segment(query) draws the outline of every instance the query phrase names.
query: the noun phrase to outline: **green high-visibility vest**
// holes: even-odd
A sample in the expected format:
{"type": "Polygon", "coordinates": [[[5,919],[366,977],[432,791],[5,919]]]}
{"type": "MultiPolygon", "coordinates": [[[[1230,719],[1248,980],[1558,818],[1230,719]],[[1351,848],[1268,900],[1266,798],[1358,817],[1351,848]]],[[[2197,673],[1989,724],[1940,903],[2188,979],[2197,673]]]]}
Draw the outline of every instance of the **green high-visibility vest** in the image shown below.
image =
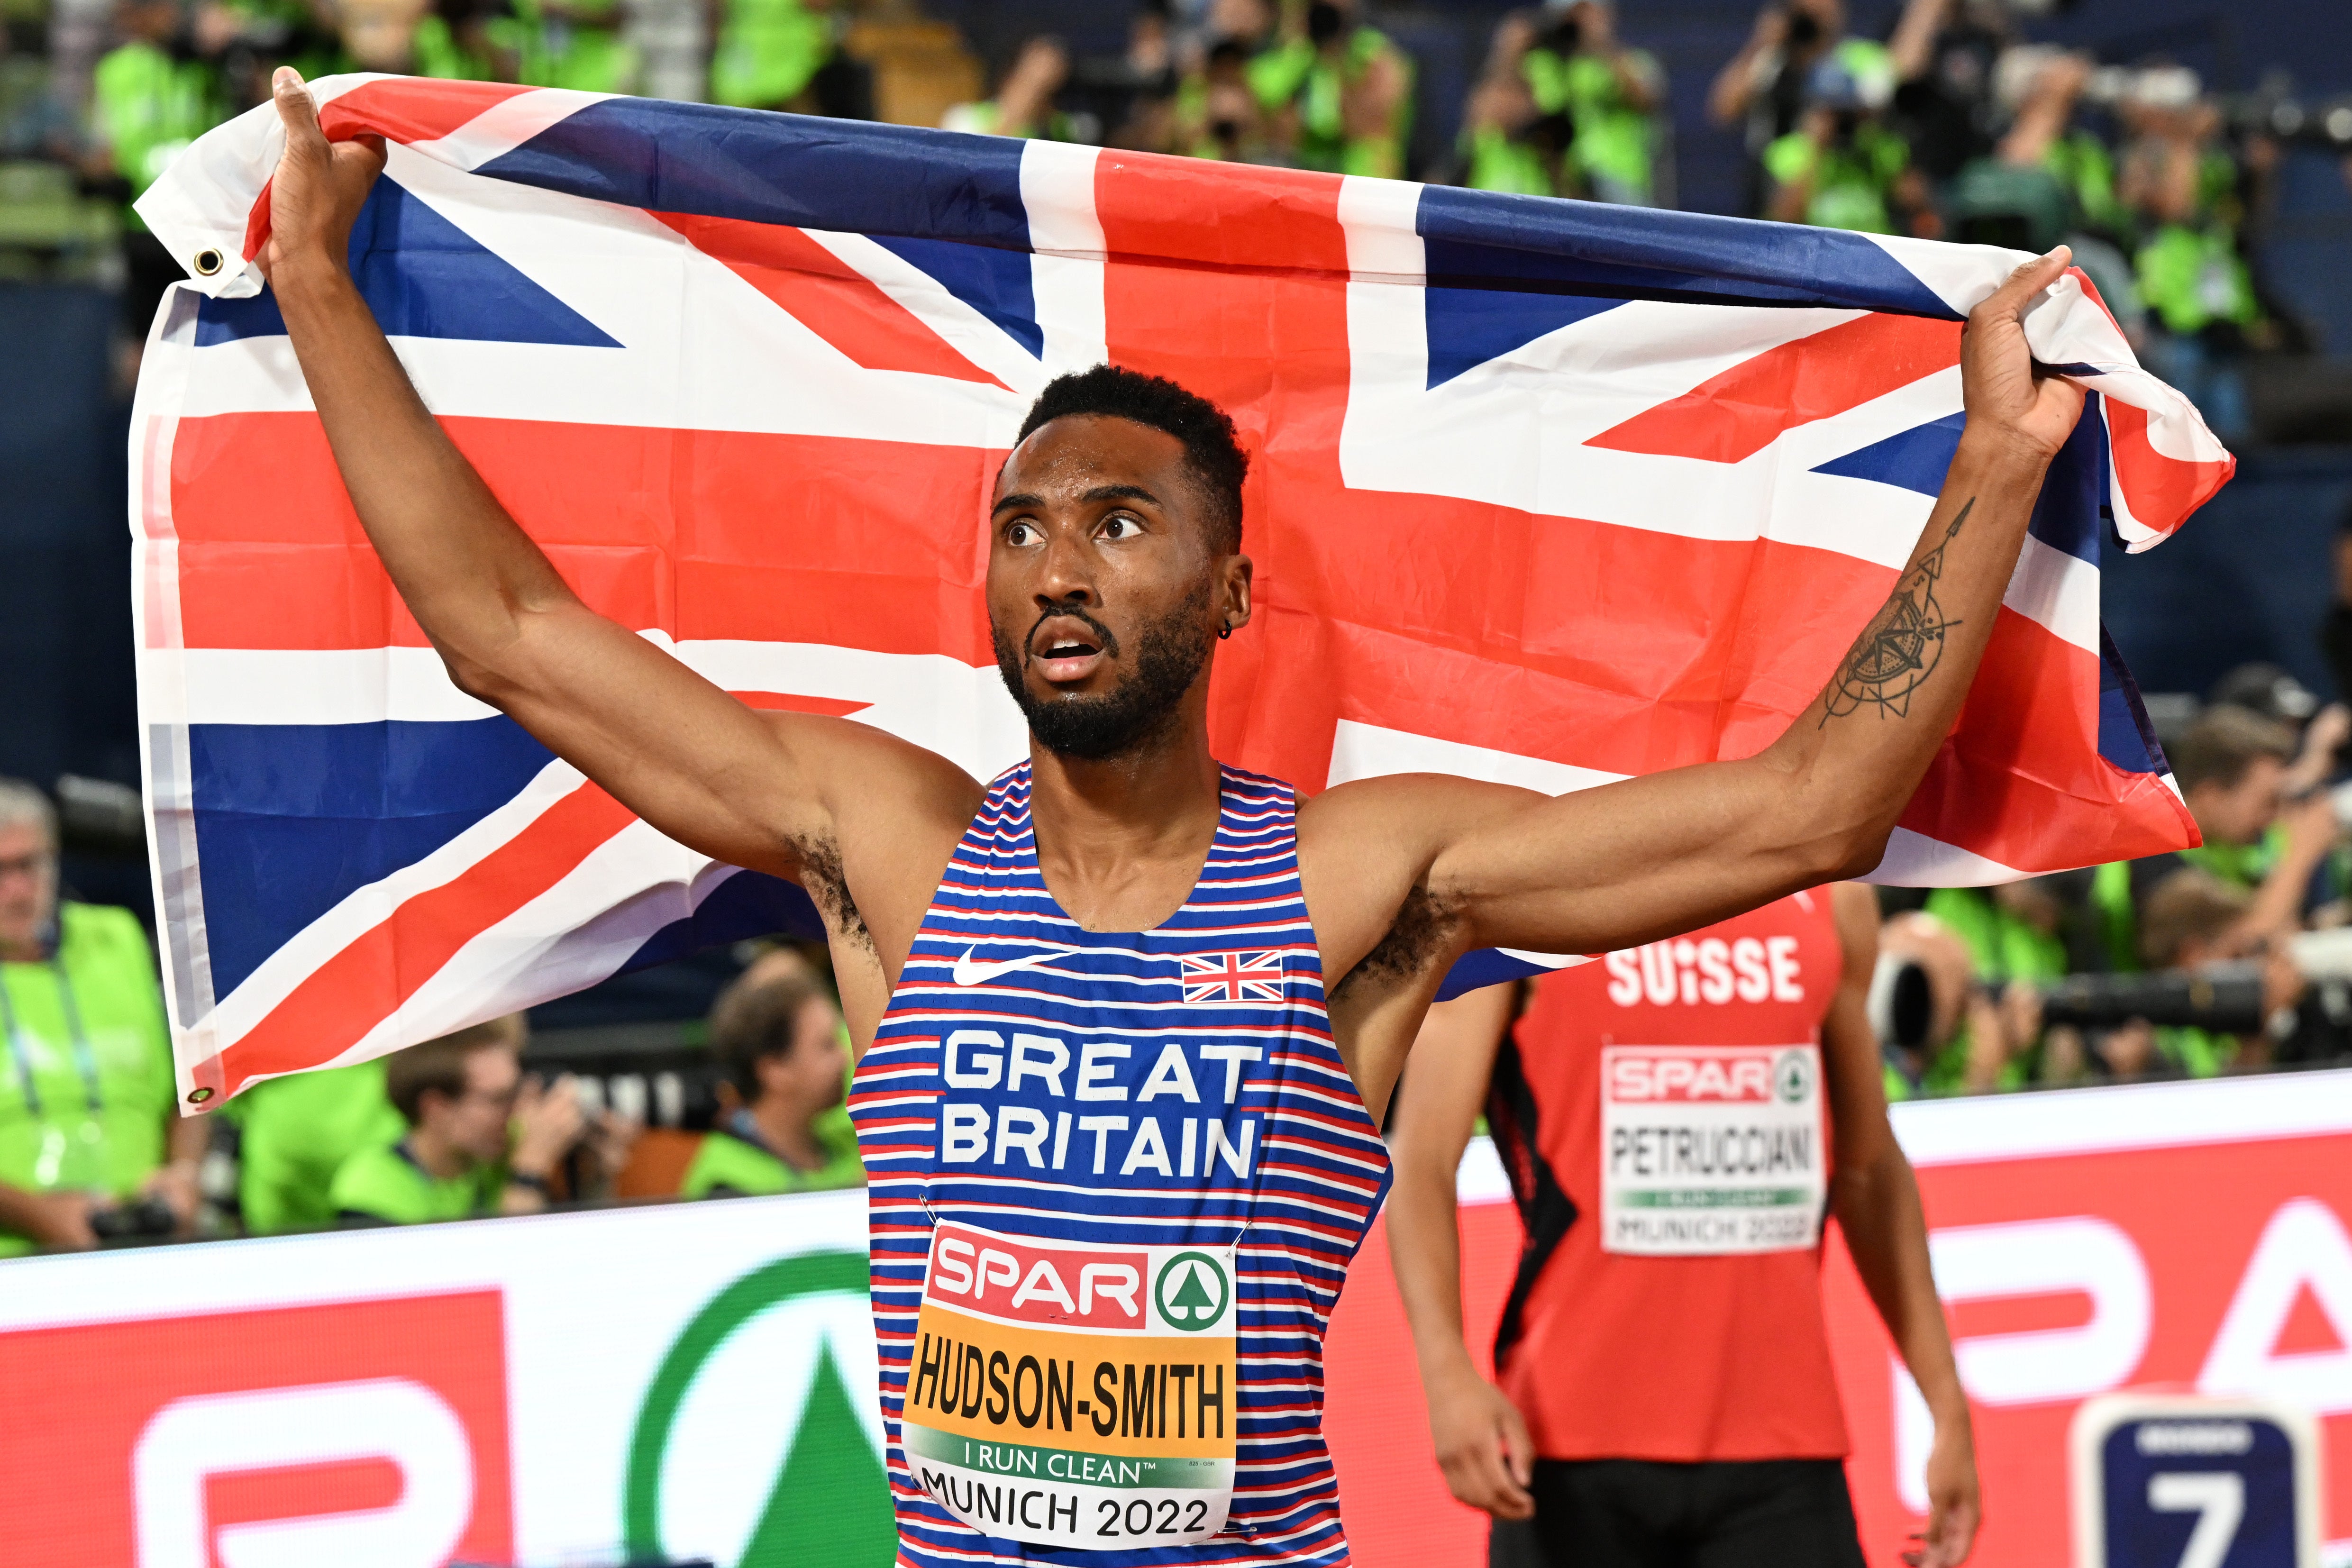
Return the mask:
{"type": "MultiPolygon", "coordinates": [[[[205,62],[176,60],[157,46],[141,40],[117,47],[100,59],[92,76],[91,139],[111,150],[117,173],[129,182],[134,197],[144,193],[192,141],[227,117],[215,71],[205,62]]],[[[145,227],[133,211],[125,219],[137,229],[145,227]]]]}
{"type": "Polygon", "coordinates": [[[832,33],[826,18],[811,15],[798,0],[727,0],[710,68],[710,93],[714,102],[740,107],[772,108],[788,102],[802,92],[833,53],[832,33]]]}
{"type": "MultiPolygon", "coordinates": [[[[1562,57],[1549,49],[1532,49],[1523,58],[1523,73],[1537,106],[1545,113],[1567,113],[1575,132],[1566,158],[1586,192],[1608,200],[1637,204],[1649,202],[1654,189],[1654,115],[1627,102],[1616,67],[1600,57],[1583,54],[1562,57]]],[[[1629,51],[1634,70],[1655,80],[1658,74],[1654,59],[1644,51],[1629,51]]]]}
{"type": "Polygon", "coordinates": [[[433,1176],[415,1162],[403,1142],[364,1150],[348,1159],[335,1175],[329,1200],[338,1218],[347,1223],[403,1225],[480,1216],[497,1213],[508,1173],[503,1163],[477,1165],[451,1179],[433,1176]]]}
{"type": "MultiPolygon", "coordinates": [[[[49,962],[0,963],[0,1183],[34,1191],[84,1191],[126,1199],[164,1162],[166,1119],[173,1113],[175,1089],[168,1030],[152,952],[138,920],[126,910],[67,902],[59,907],[58,951],[49,962]]],[[[0,1230],[0,1258],[33,1251],[31,1238],[0,1230]]]]}
{"type": "Polygon", "coordinates": [[[1811,226],[1880,234],[1895,233],[1888,196],[1908,163],[1908,147],[1903,139],[1874,122],[1858,125],[1850,147],[1820,146],[1801,132],[1791,132],[1767,146],[1762,161],[1767,173],[1777,184],[1794,184],[1811,178],[1811,188],[1801,221],[1811,226]]]}
{"type": "Polygon", "coordinates": [[[245,1227],[253,1235],[320,1228],[333,1225],[337,1215],[330,1189],[344,1163],[363,1150],[386,1147],[404,1136],[405,1124],[385,1095],[385,1064],[380,1059],[341,1068],[295,1074],[265,1082],[243,1093],[232,1105],[242,1121],[240,1196],[245,1227]]]}
{"type": "Polygon", "coordinates": [[[863,1184],[866,1176],[845,1108],[836,1107],[817,1118],[810,1130],[827,1156],[824,1165],[805,1172],[784,1162],[756,1140],[756,1131],[739,1118],[735,1131],[713,1131],[703,1139],[678,1187],[681,1198],[701,1198],[718,1192],[753,1195],[833,1189],[863,1184]]]}

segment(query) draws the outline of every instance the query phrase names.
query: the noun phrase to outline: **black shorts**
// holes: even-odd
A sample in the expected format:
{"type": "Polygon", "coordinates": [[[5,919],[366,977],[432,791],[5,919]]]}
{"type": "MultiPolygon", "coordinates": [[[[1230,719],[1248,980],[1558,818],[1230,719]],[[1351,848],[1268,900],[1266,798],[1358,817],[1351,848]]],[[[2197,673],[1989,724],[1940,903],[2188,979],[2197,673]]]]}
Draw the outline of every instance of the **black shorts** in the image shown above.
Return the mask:
{"type": "Polygon", "coordinates": [[[1832,1458],[1685,1463],[1610,1459],[1580,1461],[1537,1460],[1530,1488],[1538,1511],[1529,1522],[1495,1521],[1490,1542],[1490,1568],[1864,1568],[1843,1463],[1832,1458]]]}

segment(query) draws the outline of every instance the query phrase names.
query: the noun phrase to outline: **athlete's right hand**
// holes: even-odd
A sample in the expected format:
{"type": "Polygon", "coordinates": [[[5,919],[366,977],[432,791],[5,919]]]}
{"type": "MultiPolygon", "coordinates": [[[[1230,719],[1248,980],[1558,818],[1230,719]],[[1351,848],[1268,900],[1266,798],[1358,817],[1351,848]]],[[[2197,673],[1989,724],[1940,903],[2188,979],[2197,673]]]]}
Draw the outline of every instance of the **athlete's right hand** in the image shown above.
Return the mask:
{"type": "Polygon", "coordinates": [[[285,130],[286,147],[270,184],[271,236],[257,259],[265,275],[276,282],[281,268],[323,263],[338,270],[345,265],[351,229],[386,160],[382,138],[373,136],[331,142],[321,131],[316,108],[299,71],[281,66],[273,78],[273,99],[285,130]]]}
{"type": "Polygon", "coordinates": [[[1466,1367],[1444,1390],[1433,1393],[1429,1404],[1435,1453],[1450,1490],[1458,1500],[1503,1520],[1523,1521],[1532,1517],[1535,1506],[1529,1491],[1534,1447],[1522,1415],[1498,1388],[1466,1367]]]}

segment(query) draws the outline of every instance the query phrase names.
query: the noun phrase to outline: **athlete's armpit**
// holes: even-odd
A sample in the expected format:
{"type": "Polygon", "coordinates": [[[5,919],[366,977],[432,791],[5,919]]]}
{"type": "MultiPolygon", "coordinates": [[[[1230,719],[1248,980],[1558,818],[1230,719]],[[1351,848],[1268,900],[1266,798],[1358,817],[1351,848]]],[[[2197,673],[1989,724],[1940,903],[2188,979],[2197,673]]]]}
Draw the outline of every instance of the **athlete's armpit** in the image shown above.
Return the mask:
{"type": "Polygon", "coordinates": [[[798,841],[794,846],[803,888],[814,900],[829,927],[849,943],[871,955],[877,952],[875,941],[849,889],[837,844],[827,838],[798,841]]]}
{"type": "Polygon", "coordinates": [[[1333,1001],[1342,1000],[1363,985],[1409,983],[1422,977],[1438,962],[1452,960],[1460,922],[1459,903],[1442,900],[1423,885],[1410,889],[1387,932],[1367,955],[1342,979],[1332,994],[1333,1001]]]}

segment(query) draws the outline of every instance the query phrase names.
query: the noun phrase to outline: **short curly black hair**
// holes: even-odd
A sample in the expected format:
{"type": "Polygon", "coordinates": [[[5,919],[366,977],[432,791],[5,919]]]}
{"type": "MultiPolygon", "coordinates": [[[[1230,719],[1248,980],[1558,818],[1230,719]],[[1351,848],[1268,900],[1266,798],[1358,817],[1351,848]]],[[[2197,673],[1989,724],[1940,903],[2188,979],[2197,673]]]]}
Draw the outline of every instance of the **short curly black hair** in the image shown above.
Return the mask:
{"type": "Polygon", "coordinates": [[[1126,419],[1171,435],[1184,445],[1188,464],[1210,504],[1210,520],[1218,531],[1212,541],[1224,553],[1237,552],[1242,539],[1243,488],[1249,464],[1231,418],[1217,405],[1170,380],[1106,363],[1084,372],[1059,376],[1045,386],[1021,425],[1017,440],[1023,440],[1049,421],[1069,416],[1102,416],[1126,419]]]}

